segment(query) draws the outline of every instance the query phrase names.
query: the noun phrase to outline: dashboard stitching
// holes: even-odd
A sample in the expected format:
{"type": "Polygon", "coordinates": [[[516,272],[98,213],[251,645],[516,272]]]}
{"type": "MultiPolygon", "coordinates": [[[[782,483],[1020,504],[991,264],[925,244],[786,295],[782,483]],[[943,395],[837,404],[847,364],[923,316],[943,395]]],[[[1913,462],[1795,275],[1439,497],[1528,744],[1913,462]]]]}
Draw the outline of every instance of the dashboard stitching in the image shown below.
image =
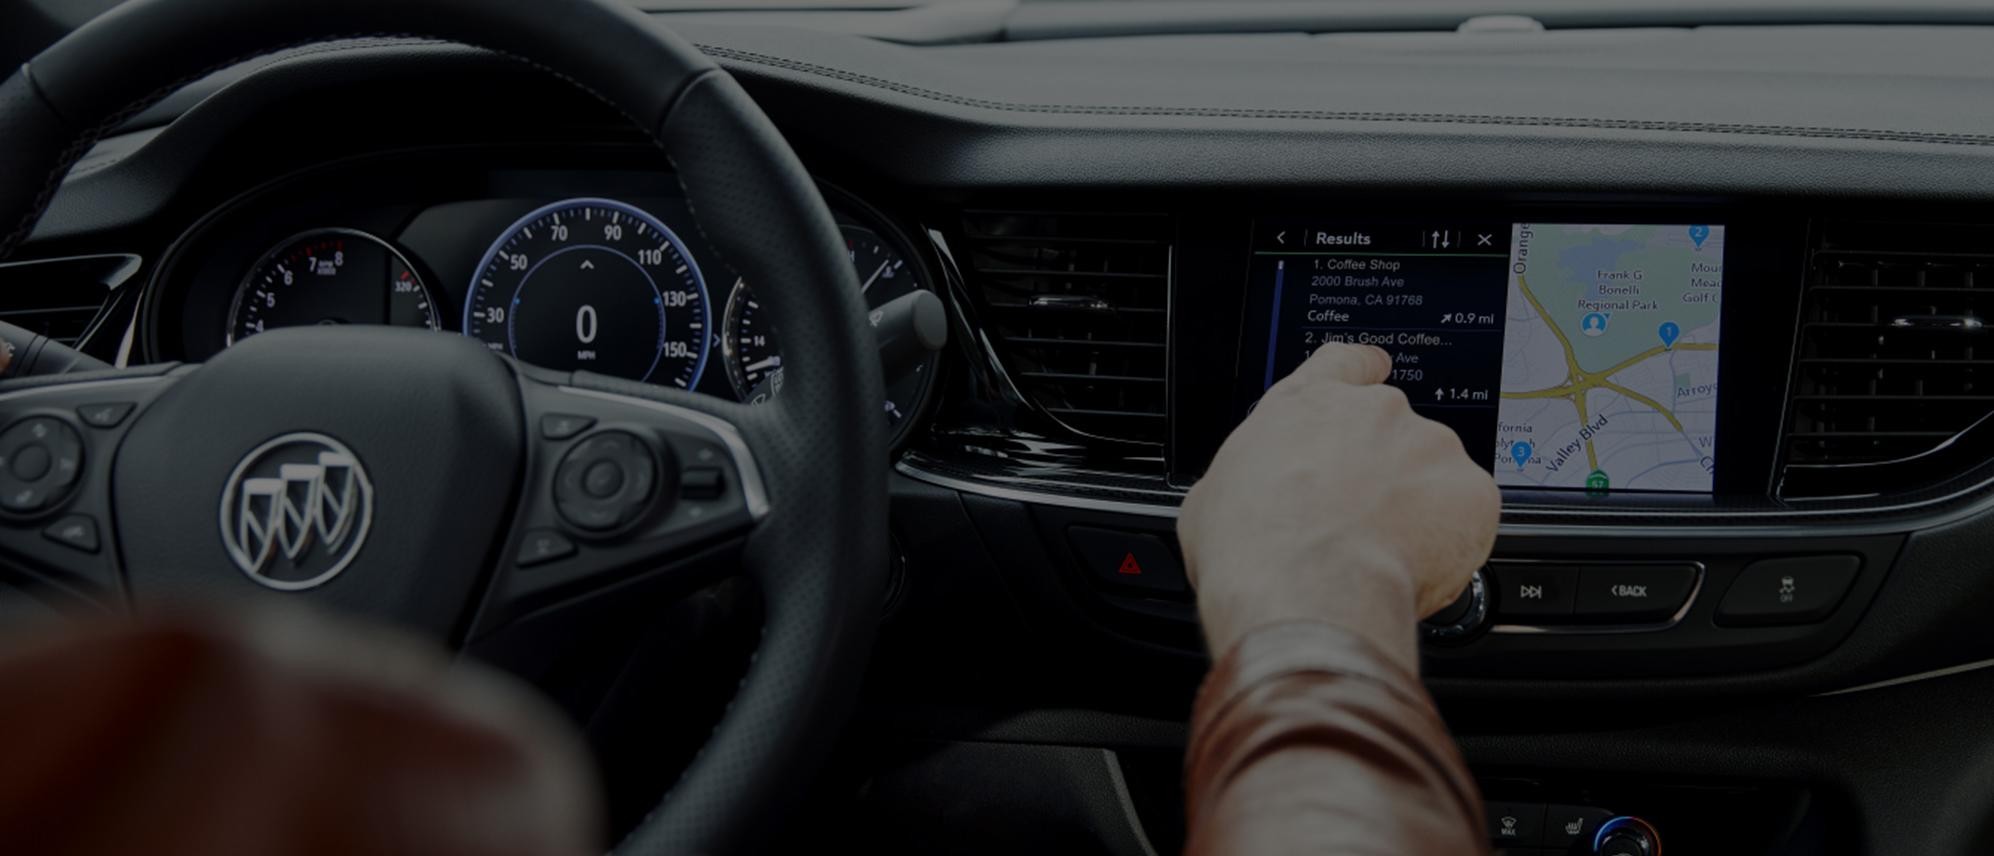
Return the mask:
{"type": "Polygon", "coordinates": [[[950,104],[998,111],[1042,114],[1282,119],[1325,121],[1381,122],[1652,131],[1982,146],[1994,146],[1994,135],[1849,128],[1573,117],[1373,111],[1346,111],[1264,108],[1171,107],[1123,105],[1071,105],[1014,102],[958,95],[836,68],[717,45],[698,44],[700,50],[715,57],[810,74],[950,104]]]}

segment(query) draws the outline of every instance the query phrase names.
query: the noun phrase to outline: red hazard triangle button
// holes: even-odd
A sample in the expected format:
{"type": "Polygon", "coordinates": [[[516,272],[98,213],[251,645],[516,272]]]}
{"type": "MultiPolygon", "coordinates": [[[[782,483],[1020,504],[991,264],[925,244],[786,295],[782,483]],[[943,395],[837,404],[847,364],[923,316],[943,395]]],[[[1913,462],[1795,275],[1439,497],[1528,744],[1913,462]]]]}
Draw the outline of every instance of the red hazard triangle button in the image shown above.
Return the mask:
{"type": "Polygon", "coordinates": [[[1135,590],[1172,596],[1187,594],[1189,590],[1183,565],[1163,533],[1127,531],[1072,524],[1066,532],[1078,570],[1106,588],[1124,593],[1135,590]]]}

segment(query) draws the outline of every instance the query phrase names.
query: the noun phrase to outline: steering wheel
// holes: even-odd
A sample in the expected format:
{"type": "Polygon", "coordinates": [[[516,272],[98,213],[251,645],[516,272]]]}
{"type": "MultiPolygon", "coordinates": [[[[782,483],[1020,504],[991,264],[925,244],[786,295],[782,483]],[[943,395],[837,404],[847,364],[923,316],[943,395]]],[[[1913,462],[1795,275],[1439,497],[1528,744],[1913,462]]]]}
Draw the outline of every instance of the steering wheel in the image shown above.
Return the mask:
{"type": "Polygon", "coordinates": [[[740,850],[806,784],[841,724],[871,644],[886,571],[884,430],[876,347],[839,233],[809,175],[766,117],[728,74],[645,15],[616,0],[131,0],[68,35],[0,85],[0,260],[25,240],[70,166],[97,139],[179,86],[217,69],[299,44],[383,34],[457,41],[545,68],[620,111],[663,148],[711,245],[765,297],[787,355],[784,394],[755,407],[613,378],[515,365],[466,337],[388,328],[322,327],[271,331],[248,339],[201,366],[160,366],[25,379],[0,388],[0,548],[28,573],[124,609],[167,603],[295,599],[393,622],[460,646],[554,602],[613,595],[634,577],[694,580],[721,545],[739,545],[738,570],[762,591],[765,623],[755,656],[726,713],[677,784],[618,848],[631,853],[740,850]]]}

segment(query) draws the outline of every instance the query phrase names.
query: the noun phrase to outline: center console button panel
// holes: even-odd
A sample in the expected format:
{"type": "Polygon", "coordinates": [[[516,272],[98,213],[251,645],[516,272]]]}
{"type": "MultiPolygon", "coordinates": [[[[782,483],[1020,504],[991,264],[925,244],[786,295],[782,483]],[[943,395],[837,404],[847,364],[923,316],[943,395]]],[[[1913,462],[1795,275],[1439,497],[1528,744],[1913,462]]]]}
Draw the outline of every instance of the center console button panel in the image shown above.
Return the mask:
{"type": "Polygon", "coordinates": [[[1516,561],[1490,563],[1499,590],[1495,613],[1500,624],[1558,626],[1570,625],[1663,626],[1673,621],[1697,590],[1703,566],[1696,563],[1576,563],[1516,561]]]}
{"type": "Polygon", "coordinates": [[[1773,558],[1757,561],[1746,567],[1724,597],[1717,614],[1718,624],[1735,626],[1808,624],[1818,622],[1828,617],[1842,600],[1855,580],[1861,567],[1861,559],[1854,555],[1773,558]]]}
{"type": "Polygon", "coordinates": [[[1687,601],[1693,592],[1701,569],[1695,565],[1678,565],[1585,567],[1580,569],[1573,616],[1581,620],[1615,623],[1656,623],[1669,621],[1687,601]]]}

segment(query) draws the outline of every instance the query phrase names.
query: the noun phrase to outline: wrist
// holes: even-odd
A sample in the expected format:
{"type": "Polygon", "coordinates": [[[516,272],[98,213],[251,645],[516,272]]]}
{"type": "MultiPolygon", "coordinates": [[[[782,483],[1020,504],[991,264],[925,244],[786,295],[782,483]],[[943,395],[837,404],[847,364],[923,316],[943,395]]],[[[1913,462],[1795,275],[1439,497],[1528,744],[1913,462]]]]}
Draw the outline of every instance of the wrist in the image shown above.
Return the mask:
{"type": "Polygon", "coordinates": [[[1359,636],[1395,658],[1407,670],[1417,673],[1418,591],[1409,572],[1399,563],[1360,551],[1342,552],[1334,565],[1310,562],[1310,569],[1269,568],[1259,573],[1241,573],[1227,567],[1208,567],[1198,576],[1207,583],[1198,590],[1199,608],[1211,656],[1221,657],[1245,637],[1264,627],[1304,620],[1330,625],[1359,636]]]}

